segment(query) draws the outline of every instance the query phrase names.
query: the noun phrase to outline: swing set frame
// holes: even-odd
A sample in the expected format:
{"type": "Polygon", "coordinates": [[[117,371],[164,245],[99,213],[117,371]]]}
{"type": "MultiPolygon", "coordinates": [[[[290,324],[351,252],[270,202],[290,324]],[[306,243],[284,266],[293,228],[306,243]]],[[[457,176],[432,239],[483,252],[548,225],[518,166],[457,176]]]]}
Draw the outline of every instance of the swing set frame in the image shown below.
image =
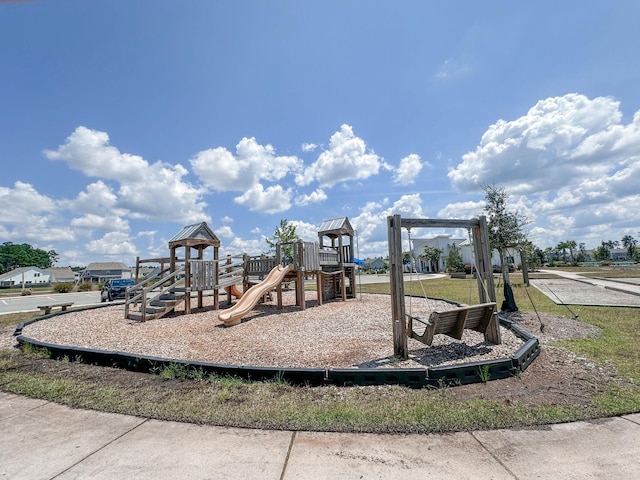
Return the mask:
{"type": "Polygon", "coordinates": [[[392,309],[394,355],[404,359],[408,358],[407,340],[410,336],[430,345],[434,333],[445,333],[460,339],[463,328],[471,328],[483,332],[486,341],[496,344],[501,344],[499,320],[495,312],[496,296],[491,261],[487,222],[485,216],[468,220],[436,219],[419,219],[403,218],[399,215],[387,216],[391,297],[392,309]],[[450,326],[437,325],[438,317],[445,316],[445,312],[434,312],[429,322],[423,322],[431,333],[419,336],[410,331],[407,324],[408,320],[412,323],[415,318],[409,316],[406,312],[404,288],[402,244],[402,228],[443,228],[466,229],[471,231],[473,240],[476,272],[480,304],[473,306],[467,306],[447,311],[446,316],[457,318],[450,326]],[[481,321],[470,322],[470,314],[475,310],[484,310],[481,321]],[[492,310],[489,316],[488,309],[492,310]]]}

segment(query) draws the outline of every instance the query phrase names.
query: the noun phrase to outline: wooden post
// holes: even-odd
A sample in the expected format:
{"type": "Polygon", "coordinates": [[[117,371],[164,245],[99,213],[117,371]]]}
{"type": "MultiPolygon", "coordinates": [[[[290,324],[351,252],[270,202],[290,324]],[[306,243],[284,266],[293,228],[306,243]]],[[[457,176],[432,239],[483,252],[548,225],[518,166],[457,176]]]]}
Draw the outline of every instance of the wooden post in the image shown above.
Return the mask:
{"type": "MultiPolygon", "coordinates": [[[[496,295],[491,262],[491,251],[488,233],[487,221],[485,216],[480,216],[479,219],[478,235],[481,245],[478,249],[481,253],[481,257],[478,258],[478,262],[482,261],[483,274],[486,288],[489,296],[489,300],[482,300],[483,296],[481,296],[481,303],[485,303],[489,301],[496,302],[496,295]]],[[[501,344],[501,336],[500,325],[497,313],[494,313],[484,335],[486,341],[496,344],[501,344]]]]}
{"type": "Polygon", "coordinates": [[[528,272],[529,274],[528,263],[526,258],[526,254],[524,250],[520,250],[521,265],[523,277],[523,281],[526,286],[530,285],[528,272]]]}
{"type": "Polygon", "coordinates": [[[317,304],[318,306],[322,305],[323,301],[323,297],[324,293],[323,288],[323,274],[321,270],[319,270],[315,272],[316,278],[317,300],[317,304]]]}
{"type": "Polygon", "coordinates": [[[191,246],[185,246],[185,309],[185,314],[191,314],[191,270],[190,266],[191,252],[191,246]]]}
{"type": "Polygon", "coordinates": [[[296,282],[295,280],[297,303],[301,310],[305,310],[306,306],[304,284],[304,271],[298,270],[296,273],[296,282]]]}
{"type": "MultiPolygon", "coordinates": [[[[231,288],[227,288],[227,303],[230,305],[232,301],[232,299],[231,288]]],[[[229,265],[232,263],[232,260],[230,255],[227,255],[227,259],[226,264],[229,265]]],[[[229,273],[230,268],[228,266],[226,269],[226,273],[229,273]]]]}
{"type": "Polygon", "coordinates": [[[388,233],[390,276],[390,286],[392,309],[394,355],[406,360],[408,357],[408,353],[406,329],[406,320],[404,296],[404,289],[402,265],[401,232],[401,219],[400,215],[396,215],[387,217],[388,223],[388,233]]]}
{"type": "MultiPolygon", "coordinates": [[[[200,287],[200,289],[198,289],[198,308],[203,308],[203,291],[200,287]]],[[[198,249],[198,260],[203,260],[204,255],[203,246],[199,246],[198,249]]]]}

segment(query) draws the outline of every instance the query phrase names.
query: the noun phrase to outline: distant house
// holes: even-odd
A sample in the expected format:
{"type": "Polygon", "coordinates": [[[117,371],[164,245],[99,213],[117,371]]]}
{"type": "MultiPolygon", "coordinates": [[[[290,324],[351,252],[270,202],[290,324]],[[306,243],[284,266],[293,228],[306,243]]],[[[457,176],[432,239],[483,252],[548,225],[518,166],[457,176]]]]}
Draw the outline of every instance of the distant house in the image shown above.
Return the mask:
{"type": "Polygon", "coordinates": [[[75,272],[69,267],[54,267],[44,270],[51,275],[50,283],[74,283],[76,278],[75,272]]]}
{"type": "Polygon", "coordinates": [[[467,239],[461,238],[453,238],[449,235],[443,234],[427,239],[421,239],[419,238],[413,239],[413,248],[411,252],[411,256],[415,261],[415,267],[417,272],[421,273],[442,271],[446,270],[446,257],[448,256],[450,247],[453,244],[460,248],[463,263],[473,263],[472,253],[467,239]],[[440,249],[442,252],[437,264],[433,264],[424,257],[424,250],[426,246],[440,249]],[[465,242],[467,248],[464,248],[465,242]]]}
{"type": "MultiPolygon", "coordinates": [[[[443,234],[432,238],[426,239],[417,238],[412,240],[413,249],[411,251],[411,255],[415,262],[416,271],[420,273],[443,271],[446,271],[446,261],[451,245],[455,244],[459,248],[463,263],[473,265],[475,262],[473,247],[469,239],[461,238],[453,238],[449,235],[443,234]],[[438,265],[432,265],[424,256],[424,249],[427,245],[442,250],[438,265]]],[[[505,254],[505,263],[509,264],[518,265],[521,263],[520,255],[518,251],[509,249],[505,254]]],[[[500,257],[497,250],[492,250],[492,265],[500,266],[500,257]]]]}
{"type": "Polygon", "coordinates": [[[88,265],[85,270],[81,272],[79,279],[79,283],[102,283],[109,279],[119,278],[127,279],[132,278],[132,269],[123,263],[119,262],[93,262],[88,265]]]}
{"type": "Polygon", "coordinates": [[[365,263],[363,267],[362,266],[363,271],[372,272],[377,272],[375,273],[381,272],[385,270],[385,261],[382,257],[373,258],[373,259],[369,258],[365,259],[365,263]]]}
{"type": "Polygon", "coordinates": [[[32,267],[20,267],[0,275],[0,286],[5,288],[23,286],[27,287],[39,285],[46,285],[50,283],[51,275],[44,270],[38,267],[30,266],[32,267]]]}
{"type": "Polygon", "coordinates": [[[610,251],[611,260],[616,261],[624,261],[633,260],[628,258],[628,251],[625,249],[619,248],[615,248],[610,251]]]}

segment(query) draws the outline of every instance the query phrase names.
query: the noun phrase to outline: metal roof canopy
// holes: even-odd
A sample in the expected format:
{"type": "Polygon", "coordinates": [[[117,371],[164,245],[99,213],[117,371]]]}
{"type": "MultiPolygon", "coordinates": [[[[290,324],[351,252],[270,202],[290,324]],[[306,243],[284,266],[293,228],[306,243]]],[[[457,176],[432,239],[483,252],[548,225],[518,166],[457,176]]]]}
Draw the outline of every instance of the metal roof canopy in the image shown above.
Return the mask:
{"type": "Polygon", "coordinates": [[[186,226],[169,240],[169,248],[172,249],[181,246],[189,247],[200,246],[209,246],[220,247],[220,240],[209,227],[205,221],[200,223],[186,226]]]}
{"type": "Polygon", "coordinates": [[[319,236],[326,236],[330,238],[334,237],[338,237],[343,235],[347,235],[353,237],[355,233],[353,228],[350,223],[347,217],[341,217],[328,220],[324,220],[319,228],[318,233],[319,236]]]}

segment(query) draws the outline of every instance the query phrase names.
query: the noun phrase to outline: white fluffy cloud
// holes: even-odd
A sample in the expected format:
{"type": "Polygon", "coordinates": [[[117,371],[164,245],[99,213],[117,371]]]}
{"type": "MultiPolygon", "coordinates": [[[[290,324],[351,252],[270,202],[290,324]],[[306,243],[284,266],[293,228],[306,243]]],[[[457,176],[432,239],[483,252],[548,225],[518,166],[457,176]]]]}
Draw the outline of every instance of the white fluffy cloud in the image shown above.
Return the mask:
{"type": "Polygon", "coordinates": [[[561,97],[548,98],[540,101],[523,116],[513,121],[499,121],[489,127],[475,150],[464,155],[460,164],[450,169],[448,175],[455,187],[462,191],[479,191],[481,185],[498,184],[514,195],[516,207],[534,221],[530,233],[531,240],[542,246],[551,246],[570,237],[595,246],[605,237],[615,239],[621,238],[622,232],[633,231],[640,222],[638,185],[640,185],[640,112],[636,112],[631,123],[624,124],[619,102],[609,97],[590,98],[577,94],[568,94],[561,97]]]}
{"type": "Polygon", "coordinates": [[[351,219],[352,224],[358,233],[360,249],[360,255],[363,257],[382,254],[386,255],[387,248],[387,217],[395,214],[399,214],[406,218],[425,218],[425,214],[422,206],[422,200],[419,194],[402,195],[397,201],[390,205],[388,199],[378,202],[369,202],[361,209],[359,215],[351,219]]]}
{"type": "Polygon", "coordinates": [[[322,189],[319,188],[307,195],[301,195],[295,199],[295,204],[298,206],[304,206],[317,203],[320,203],[324,201],[328,198],[326,194],[322,189]]]}
{"type": "Polygon", "coordinates": [[[215,231],[216,235],[220,238],[233,238],[234,234],[231,228],[227,225],[223,225],[223,226],[216,228],[215,231]]]}
{"type": "Polygon", "coordinates": [[[136,254],[136,248],[127,234],[122,232],[110,232],[105,234],[102,238],[88,242],[86,246],[87,251],[94,254],[115,256],[134,255],[136,254]]]}
{"type": "Polygon", "coordinates": [[[129,232],[129,224],[126,220],[116,216],[108,215],[99,215],[90,213],[83,216],[74,218],[70,221],[70,225],[75,228],[82,228],[90,230],[116,231],[123,232],[129,232]]]}
{"type": "MultiPolygon", "coordinates": [[[[88,185],[85,190],[79,193],[75,199],[61,201],[62,205],[66,208],[75,212],[99,214],[104,214],[105,211],[112,212],[116,209],[118,199],[110,187],[101,181],[97,181],[88,185]]],[[[119,214],[125,214],[124,210],[120,210],[119,214]]]]}
{"type": "Polygon", "coordinates": [[[0,204],[5,206],[2,210],[2,223],[15,224],[22,224],[26,220],[46,214],[54,211],[56,207],[56,202],[50,198],[37,192],[31,184],[19,181],[14,183],[14,188],[0,187],[0,204]]]}
{"type": "Polygon", "coordinates": [[[224,147],[219,147],[199,152],[190,162],[194,171],[206,186],[216,191],[244,191],[255,186],[261,181],[279,181],[289,173],[298,171],[302,164],[301,160],[294,156],[276,156],[274,148],[270,145],[261,145],[253,138],[244,138],[237,144],[235,156],[224,147]]]}
{"type": "Polygon", "coordinates": [[[296,233],[302,240],[307,241],[318,241],[318,231],[319,225],[312,224],[307,222],[297,220],[293,220],[289,222],[296,227],[296,233]]]}
{"type": "Polygon", "coordinates": [[[420,156],[416,154],[411,154],[403,158],[402,158],[399,165],[395,171],[394,179],[394,183],[400,185],[409,185],[414,183],[417,176],[423,168],[423,164],[420,156]]]}
{"type": "Polygon", "coordinates": [[[58,218],[56,214],[59,202],[39,193],[30,183],[16,181],[13,188],[0,186],[0,204],[5,206],[0,217],[0,241],[13,241],[17,238],[23,239],[32,243],[37,246],[44,242],[65,241],[73,241],[75,237],[74,233],[62,225],[58,225],[58,218]]]}
{"type": "Polygon", "coordinates": [[[509,187],[512,192],[532,193],[560,188],[572,179],[576,181],[606,175],[621,161],[625,161],[629,152],[629,142],[620,142],[636,129],[631,128],[625,129],[620,123],[622,115],[619,109],[619,102],[609,97],[598,97],[593,100],[578,94],[568,94],[562,97],[555,97],[541,100],[522,117],[512,121],[500,120],[488,128],[475,151],[464,154],[461,164],[449,170],[448,176],[459,190],[479,189],[479,185],[497,183],[509,187]],[[624,144],[626,148],[613,147],[624,144]]]}
{"type": "Polygon", "coordinates": [[[483,209],[485,205],[485,201],[480,201],[476,202],[472,201],[467,201],[465,202],[461,202],[450,204],[438,212],[437,217],[445,219],[468,219],[475,218],[482,214],[483,209]]]}
{"type": "Polygon", "coordinates": [[[286,190],[279,185],[270,186],[266,189],[259,183],[249,188],[243,195],[233,198],[235,202],[246,207],[250,210],[265,213],[276,213],[288,210],[291,206],[291,201],[292,193],[290,189],[286,190]]]}
{"type": "MultiPolygon", "coordinates": [[[[109,144],[109,137],[107,133],[80,126],[67,138],[65,144],[59,146],[57,150],[45,150],[45,156],[51,160],[64,161],[73,169],[78,170],[89,176],[115,181],[119,184],[115,206],[127,210],[130,217],[160,220],[173,220],[183,222],[194,222],[208,220],[208,215],[204,214],[205,203],[200,200],[204,192],[181,179],[189,172],[180,165],[171,165],[159,161],[151,164],[139,156],[120,152],[116,147],[109,144]]],[[[102,182],[97,182],[75,201],[84,202],[91,199],[91,195],[98,196],[103,200],[112,202],[114,198],[108,199],[107,188],[102,182]]]]}
{"type": "Polygon", "coordinates": [[[355,135],[351,126],[344,124],[339,131],[331,135],[329,149],[322,152],[317,160],[296,177],[296,181],[300,186],[308,185],[316,180],[321,187],[331,187],[336,184],[344,181],[365,179],[377,174],[381,168],[390,169],[383,159],[377,155],[373,151],[367,150],[366,143],[360,138],[355,135]]]}

